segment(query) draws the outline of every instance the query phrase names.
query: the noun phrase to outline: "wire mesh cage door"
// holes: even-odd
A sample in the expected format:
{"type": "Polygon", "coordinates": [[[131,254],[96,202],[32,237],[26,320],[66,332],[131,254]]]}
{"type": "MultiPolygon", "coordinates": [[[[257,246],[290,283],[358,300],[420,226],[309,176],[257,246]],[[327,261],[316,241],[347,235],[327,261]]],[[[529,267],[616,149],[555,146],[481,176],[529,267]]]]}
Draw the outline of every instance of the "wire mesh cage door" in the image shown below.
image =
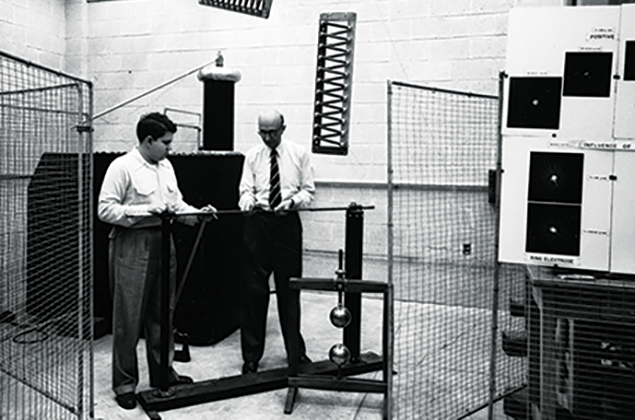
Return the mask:
{"type": "MultiPolygon", "coordinates": [[[[492,201],[490,179],[497,160],[499,98],[492,96],[430,88],[392,81],[388,85],[388,148],[389,278],[395,289],[395,345],[394,368],[399,374],[394,377],[393,394],[395,419],[456,419],[464,417],[487,406],[490,398],[492,323],[494,313],[505,322],[512,322],[505,310],[496,311],[493,303],[510,296],[514,284],[522,285],[523,274],[513,270],[504,270],[505,286],[497,296],[493,282],[498,269],[496,261],[496,206],[492,201]]],[[[505,388],[522,385],[525,362],[519,358],[505,357],[499,341],[495,350],[498,354],[496,375],[499,397],[505,388]]]]}
{"type": "Polygon", "coordinates": [[[0,419],[60,419],[93,417],[92,374],[93,313],[92,308],[92,141],[90,126],[92,102],[92,87],[90,83],[0,52],[0,360],[0,419]]]}

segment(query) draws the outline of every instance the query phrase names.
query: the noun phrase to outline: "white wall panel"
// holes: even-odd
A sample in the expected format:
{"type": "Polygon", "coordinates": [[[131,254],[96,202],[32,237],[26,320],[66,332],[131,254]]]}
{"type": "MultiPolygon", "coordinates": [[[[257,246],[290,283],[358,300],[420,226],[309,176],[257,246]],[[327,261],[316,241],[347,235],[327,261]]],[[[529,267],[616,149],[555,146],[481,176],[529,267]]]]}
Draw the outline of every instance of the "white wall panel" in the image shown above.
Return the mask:
{"type": "Polygon", "coordinates": [[[504,88],[502,179],[499,260],[511,262],[635,274],[635,189],[631,186],[635,175],[635,65],[631,54],[635,54],[635,5],[574,8],[518,8],[510,13],[506,77],[504,88]]]}

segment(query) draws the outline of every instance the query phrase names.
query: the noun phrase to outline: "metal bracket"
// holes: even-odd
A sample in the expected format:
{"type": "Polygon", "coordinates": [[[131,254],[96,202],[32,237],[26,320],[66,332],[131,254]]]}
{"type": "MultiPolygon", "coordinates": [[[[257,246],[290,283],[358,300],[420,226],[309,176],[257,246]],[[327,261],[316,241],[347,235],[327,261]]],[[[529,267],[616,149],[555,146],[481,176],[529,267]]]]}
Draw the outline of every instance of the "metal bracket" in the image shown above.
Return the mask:
{"type": "Polygon", "coordinates": [[[93,132],[94,130],[92,126],[90,125],[76,125],[75,128],[79,133],[93,132]]]}

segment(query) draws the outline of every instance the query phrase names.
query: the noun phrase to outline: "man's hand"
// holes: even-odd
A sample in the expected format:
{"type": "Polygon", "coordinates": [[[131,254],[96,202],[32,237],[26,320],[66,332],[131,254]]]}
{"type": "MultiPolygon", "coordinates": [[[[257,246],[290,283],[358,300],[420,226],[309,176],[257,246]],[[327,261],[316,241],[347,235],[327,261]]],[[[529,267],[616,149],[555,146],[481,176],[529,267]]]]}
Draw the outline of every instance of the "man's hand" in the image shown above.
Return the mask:
{"type": "Polygon", "coordinates": [[[202,208],[196,210],[199,212],[206,213],[205,215],[188,215],[180,216],[176,219],[180,222],[188,226],[194,226],[198,224],[201,220],[206,219],[208,220],[213,219],[218,219],[216,214],[217,210],[214,206],[208,204],[202,208]]]}
{"type": "Polygon", "coordinates": [[[239,206],[240,210],[246,213],[246,216],[249,216],[253,214],[256,209],[255,206],[255,201],[252,199],[246,198],[242,198],[239,202],[239,206]]]}
{"type": "Polygon", "coordinates": [[[168,207],[165,203],[155,202],[156,203],[149,204],[148,207],[147,211],[151,214],[156,215],[160,215],[167,211],[168,211],[168,207]]]}
{"type": "Polygon", "coordinates": [[[293,209],[294,205],[294,201],[292,199],[288,199],[281,202],[273,211],[282,215],[286,214],[293,209]]]}
{"type": "Polygon", "coordinates": [[[217,220],[218,218],[216,214],[217,210],[215,207],[210,204],[209,204],[198,210],[200,211],[207,214],[198,216],[199,220],[202,220],[207,219],[205,220],[215,219],[217,220]]]}

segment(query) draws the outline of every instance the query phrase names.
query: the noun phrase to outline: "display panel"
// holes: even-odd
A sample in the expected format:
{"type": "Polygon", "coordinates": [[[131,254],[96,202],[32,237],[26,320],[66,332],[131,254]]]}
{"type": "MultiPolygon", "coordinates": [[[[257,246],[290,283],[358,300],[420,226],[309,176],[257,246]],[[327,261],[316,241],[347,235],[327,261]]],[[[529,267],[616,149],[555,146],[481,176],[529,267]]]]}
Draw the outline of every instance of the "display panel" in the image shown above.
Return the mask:
{"type": "MultiPolygon", "coordinates": [[[[548,136],[538,137],[520,137],[503,137],[502,159],[499,259],[503,262],[544,265],[607,271],[610,267],[611,217],[613,193],[614,150],[605,147],[612,145],[612,141],[565,141],[548,136]]],[[[635,153],[628,154],[635,157],[635,153]]]]}
{"type": "Polygon", "coordinates": [[[613,54],[610,52],[567,52],[565,56],[564,85],[563,96],[569,96],[592,97],[609,97],[610,93],[612,74],[612,64],[613,54]]]}
{"type": "Polygon", "coordinates": [[[529,190],[528,201],[555,202],[574,204],[580,204],[582,197],[582,184],[583,162],[584,157],[582,154],[564,153],[536,152],[531,152],[530,158],[529,179],[529,190]]]}
{"type": "Polygon", "coordinates": [[[624,74],[624,81],[635,81],[635,40],[631,41],[626,41],[625,46],[624,74]]]}
{"type": "Polygon", "coordinates": [[[532,264],[617,273],[635,274],[635,262],[631,251],[635,243],[635,191],[631,185],[635,170],[635,5],[579,8],[519,8],[511,10],[508,40],[507,67],[503,81],[501,194],[499,260],[505,262],[532,264]]]}
{"type": "Polygon", "coordinates": [[[562,79],[559,77],[511,77],[509,84],[509,108],[507,122],[507,127],[520,128],[558,129],[560,118],[561,91],[562,79]]]}
{"type": "Polygon", "coordinates": [[[620,139],[626,139],[635,140],[635,23],[635,4],[621,5],[622,10],[620,28],[620,42],[617,67],[618,75],[621,73],[621,78],[617,78],[615,94],[615,110],[613,132],[613,136],[620,139]]]}
{"type": "Polygon", "coordinates": [[[581,206],[570,206],[554,204],[536,203],[528,203],[526,244],[525,248],[526,252],[574,256],[580,256],[580,236],[581,206]]]}
{"type": "Polygon", "coordinates": [[[502,131],[504,135],[537,136],[549,135],[554,137],[579,138],[586,136],[605,138],[611,135],[612,127],[603,122],[612,119],[615,105],[613,94],[617,82],[620,28],[620,7],[607,6],[605,7],[581,8],[562,7],[518,8],[510,10],[510,22],[507,47],[506,78],[504,82],[503,125],[502,131]],[[550,96],[556,93],[552,88],[547,92],[528,88],[528,94],[537,96],[521,99],[519,106],[515,84],[519,78],[534,80],[561,78],[561,85],[557,98],[550,96]]]}

